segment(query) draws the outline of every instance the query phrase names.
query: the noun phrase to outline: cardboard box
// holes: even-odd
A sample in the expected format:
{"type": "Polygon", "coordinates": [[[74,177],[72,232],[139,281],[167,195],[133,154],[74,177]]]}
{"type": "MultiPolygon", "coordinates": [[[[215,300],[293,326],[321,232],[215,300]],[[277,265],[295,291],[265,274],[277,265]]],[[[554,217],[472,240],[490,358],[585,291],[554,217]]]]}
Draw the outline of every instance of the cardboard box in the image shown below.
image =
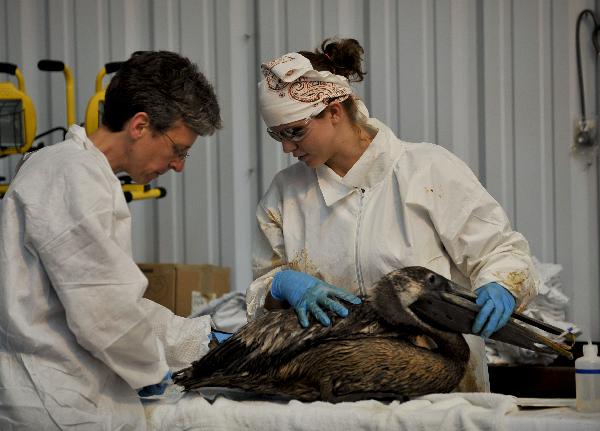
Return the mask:
{"type": "Polygon", "coordinates": [[[168,308],[178,315],[186,317],[190,315],[192,308],[192,303],[206,303],[230,291],[230,268],[216,266],[207,264],[200,265],[142,263],[138,265],[148,280],[149,284],[144,297],[156,302],[168,308]]]}

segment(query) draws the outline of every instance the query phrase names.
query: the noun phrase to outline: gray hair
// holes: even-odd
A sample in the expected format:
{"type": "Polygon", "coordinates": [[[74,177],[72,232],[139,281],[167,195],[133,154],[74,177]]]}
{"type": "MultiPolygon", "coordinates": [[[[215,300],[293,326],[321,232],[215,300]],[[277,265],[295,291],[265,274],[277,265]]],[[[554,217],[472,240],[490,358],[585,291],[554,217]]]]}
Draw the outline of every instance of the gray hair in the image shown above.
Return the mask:
{"type": "Polygon", "coordinates": [[[112,131],[121,131],[126,122],[138,112],[147,112],[152,129],[159,133],[165,132],[180,120],[195,133],[202,136],[212,135],[216,130],[222,127],[219,105],[213,88],[206,78],[190,60],[176,53],[167,51],[137,51],[119,69],[106,90],[104,112],[102,123],[112,131]]]}

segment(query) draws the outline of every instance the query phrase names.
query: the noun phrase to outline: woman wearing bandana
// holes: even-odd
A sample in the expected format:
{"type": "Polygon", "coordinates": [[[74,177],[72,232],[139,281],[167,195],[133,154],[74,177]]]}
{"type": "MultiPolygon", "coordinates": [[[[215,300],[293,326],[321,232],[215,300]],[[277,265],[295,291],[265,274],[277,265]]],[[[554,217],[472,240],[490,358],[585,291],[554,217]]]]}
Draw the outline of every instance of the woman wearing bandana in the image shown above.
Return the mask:
{"type": "MultiPolygon", "coordinates": [[[[462,161],[441,146],[427,143],[410,143],[397,138],[389,127],[369,115],[367,108],[353,92],[349,82],[363,80],[362,57],[363,49],[355,39],[325,40],[317,50],[291,53],[262,64],[263,78],[259,84],[260,110],[270,136],[281,143],[284,152],[292,154],[299,161],[277,173],[257,209],[258,232],[253,255],[254,279],[247,292],[248,318],[252,319],[268,308],[287,303],[296,310],[301,325],[307,327],[316,320],[325,326],[331,323],[325,311],[331,310],[341,316],[349,314],[344,302],[359,303],[367,288],[388,272],[406,266],[423,266],[475,291],[481,309],[473,324],[473,332],[488,337],[504,325],[517,305],[521,310],[536,293],[539,283],[530,255],[528,243],[521,234],[512,230],[506,214],[462,161]]],[[[472,353],[469,369],[458,389],[462,391],[490,391],[483,339],[466,335],[472,353]]]]}

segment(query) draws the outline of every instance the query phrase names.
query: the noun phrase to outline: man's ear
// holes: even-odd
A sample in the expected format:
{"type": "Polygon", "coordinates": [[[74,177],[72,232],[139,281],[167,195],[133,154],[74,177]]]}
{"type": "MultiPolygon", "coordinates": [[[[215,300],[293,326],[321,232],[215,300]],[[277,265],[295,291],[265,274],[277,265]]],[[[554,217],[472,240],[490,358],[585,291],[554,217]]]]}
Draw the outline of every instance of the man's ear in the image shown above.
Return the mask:
{"type": "Polygon", "coordinates": [[[136,140],[141,138],[144,133],[150,133],[150,126],[149,117],[147,113],[143,112],[137,112],[126,124],[126,128],[129,135],[132,139],[136,140]]]}

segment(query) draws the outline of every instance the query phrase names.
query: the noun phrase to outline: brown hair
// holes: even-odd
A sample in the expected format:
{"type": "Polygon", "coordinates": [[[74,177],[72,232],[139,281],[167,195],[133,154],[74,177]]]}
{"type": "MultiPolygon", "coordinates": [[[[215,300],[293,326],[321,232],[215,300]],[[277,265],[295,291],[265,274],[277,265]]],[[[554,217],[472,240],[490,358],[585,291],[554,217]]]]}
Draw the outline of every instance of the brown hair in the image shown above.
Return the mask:
{"type": "Polygon", "coordinates": [[[362,81],[366,72],[362,70],[362,66],[364,50],[358,41],[354,39],[337,39],[327,38],[321,44],[320,49],[316,49],[314,52],[306,51],[299,51],[299,53],[308,59],[311,63],[314,69],[320,71],[329,71],[332,73],[346,77],[351,82],[358,82],[362,81]]]}
{"type": "MultiPolygon", "coordinates": [[[[327,38],[321,44],[320,49],[317,48],[314,52],[308,51],[299,51],[299,53],[310,61],[314,69],[320,71],[328,71],[332,73],[346,77],[351,82],[358,82],[362,81],[367,73],[362,68],[364,50],[358,41],[354,39],[341,39],[327,38]]],[[[366,129],[369,134],[374,135],[375,132],[372,127],[367,124],[366,117],[359,112],[355,98],[351,96],[344,100],[341,104],[351,121],[353,126],[360,132],[362,128],[366,129]]],[[[317,115],[317,118],[323,117],[328,108],[317,115]]]]}

